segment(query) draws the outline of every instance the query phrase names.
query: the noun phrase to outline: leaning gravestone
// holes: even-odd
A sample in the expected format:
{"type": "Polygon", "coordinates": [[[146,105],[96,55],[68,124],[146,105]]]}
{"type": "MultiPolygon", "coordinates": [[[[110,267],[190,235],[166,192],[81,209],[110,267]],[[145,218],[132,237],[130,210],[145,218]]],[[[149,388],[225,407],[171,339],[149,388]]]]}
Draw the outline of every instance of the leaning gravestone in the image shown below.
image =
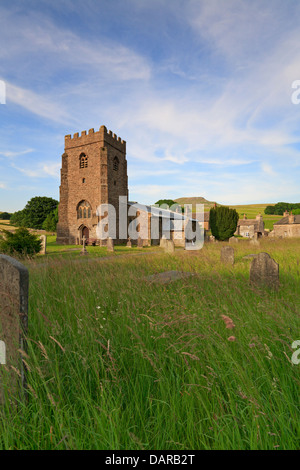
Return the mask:
{"type": "Polygon", "coordinates": [[[250,267],[250,283],[254,284],[258,286],[265,286],[270,287],[276,289],[279,287],[279,265],[272,259],[268,253],[262,252],[255,256],[252,261],[250,267]]]}
{"type": "Polygon", "coordinates": [[[110,237],[108,237],[107,242],[107,251],[110,252],[114,252],[114,240],[110,237]]]}
{"type": "Polygon", "coordinates": [[[47,239],[46,235],[41,235],[40,237],[42,244],[41,243],[41,248],[40,253],[44,255],[46,255],[47,239]]]}
{"type": "Polygon", "coordinates": [[[25,334],[27,333],[28,321],[28,294],[29,276],[27,268],[11,257],[4,255],[0,255],[0,296],[1,300],[0,307],[0,404],[4,402],[5,389],[8,396],[18,395],[22,396],[26,386],[25,376],[20,352],[26,351],[25,334]]]}
{"type": "Polygon", "coordinates": [[[174,242],[175,241],[166,239],[164,247],[164,251],[169,254],[173,254],[175,251],[175,247],[174,242]]]}
{"type": "Polygon", "coordinates": [[[234,265],[234,250],[232,247],[228,246],[221,248],[221,260],[223,263],[227,263],[233,265],[234,265]]]}

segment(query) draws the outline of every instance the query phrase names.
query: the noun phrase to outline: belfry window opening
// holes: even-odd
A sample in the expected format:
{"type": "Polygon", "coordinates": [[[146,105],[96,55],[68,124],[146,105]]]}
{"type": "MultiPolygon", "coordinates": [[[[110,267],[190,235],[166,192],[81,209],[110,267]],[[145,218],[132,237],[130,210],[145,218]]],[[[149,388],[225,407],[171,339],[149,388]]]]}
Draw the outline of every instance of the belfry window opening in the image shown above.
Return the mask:
{"type": "Polygon", "coordinates": [[[85,154],[81,154],[80,157],[80,169],[85,168],[89,167],[88,166],[88,158],[85,154]]]}
{"type": "Polygon", "coordinates": [[[119,161],[118,157],[115,157],[113,161],[113,169],[114,171],[118,171],[119,165],[119,161]]]}

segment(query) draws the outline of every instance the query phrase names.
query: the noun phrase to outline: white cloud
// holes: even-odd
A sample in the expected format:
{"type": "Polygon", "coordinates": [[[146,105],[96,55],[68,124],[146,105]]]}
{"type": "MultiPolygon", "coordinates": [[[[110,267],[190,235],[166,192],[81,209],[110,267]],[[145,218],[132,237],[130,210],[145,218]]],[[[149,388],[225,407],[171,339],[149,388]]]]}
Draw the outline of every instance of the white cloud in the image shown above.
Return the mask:
{"type": "Polygon", "coordinates": [[[8,158],[12,158],[20,156],[33,152],[35,150],[30,148],[23,151],[14,152],[10,151],[0,151],[0,155],[2,155],[8,158]]]}
{"type": "Polygon", "coordinates": [[[14,164],[10,165],[14,168],[29,177],[34,178],[44,178],[48,176],[59,178],[59,171],[61,166],[60,163],[39,163],[34,169],[28,168],[22,168],[14,164]]]}
{"type": "Polygon", "coordinates": [[[57,102],[52,98],[42,94],[38,94],[30,90],[19,87],[7,82],[7,103],[12,102],[43,118],[49,119],[55,122],[65,124],[66,121],[71,123],[73,120],[72,116],[66,111],[62,105],[57,102]]]}

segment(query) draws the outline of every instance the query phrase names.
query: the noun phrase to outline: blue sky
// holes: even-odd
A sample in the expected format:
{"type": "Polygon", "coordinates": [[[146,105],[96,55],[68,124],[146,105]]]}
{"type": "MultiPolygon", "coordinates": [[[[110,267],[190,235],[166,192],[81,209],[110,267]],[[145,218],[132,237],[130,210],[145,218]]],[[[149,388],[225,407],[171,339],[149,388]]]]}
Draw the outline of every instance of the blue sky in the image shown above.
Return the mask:
{"type": "Polygon", "coordinates": [[[89,0],[26,0],[0,1],[0,79],[6,84],[6,104],[0,104],[0,210],[20,210],[32,196],[59,197],[61,155],[64,150],[64,135],[99,127],[103,124],[127,142],[127,152],[130,199],[145,203],[155,203],[157,199],[199,196],[225,204],[296,202],[300,202],[300,106],[292,103],[292,83],[300,78],[300,2],[295,0],[89,0]]]}

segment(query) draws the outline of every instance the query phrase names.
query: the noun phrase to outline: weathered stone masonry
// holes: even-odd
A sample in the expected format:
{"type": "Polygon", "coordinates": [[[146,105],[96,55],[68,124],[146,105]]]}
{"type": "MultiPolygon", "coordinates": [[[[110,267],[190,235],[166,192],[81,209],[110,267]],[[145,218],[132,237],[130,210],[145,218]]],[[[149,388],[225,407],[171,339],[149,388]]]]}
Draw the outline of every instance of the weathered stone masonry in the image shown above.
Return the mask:
{"type": "Polygon", "coordinates": [[[91,128],[88,133],[84,130],[80,135],[76,132],[72,138],[70,134],[65,137],[65,149],[62,159],[59,214],[59,221],[57,227],[57,242],[61,244],[73,244],[80,243],[84,234],[87,239],[97,239],[96,228],[100,218],[95,214],[99,204],[111,204],[116,208],[117,231],[117,241],[127,241],[118,239],[119,228],[118,224],[119,216],[119,196],[128,196],[128,185],[126,151],[126,142],[108,130],[102,125],[97,133],[91,128]]]}

